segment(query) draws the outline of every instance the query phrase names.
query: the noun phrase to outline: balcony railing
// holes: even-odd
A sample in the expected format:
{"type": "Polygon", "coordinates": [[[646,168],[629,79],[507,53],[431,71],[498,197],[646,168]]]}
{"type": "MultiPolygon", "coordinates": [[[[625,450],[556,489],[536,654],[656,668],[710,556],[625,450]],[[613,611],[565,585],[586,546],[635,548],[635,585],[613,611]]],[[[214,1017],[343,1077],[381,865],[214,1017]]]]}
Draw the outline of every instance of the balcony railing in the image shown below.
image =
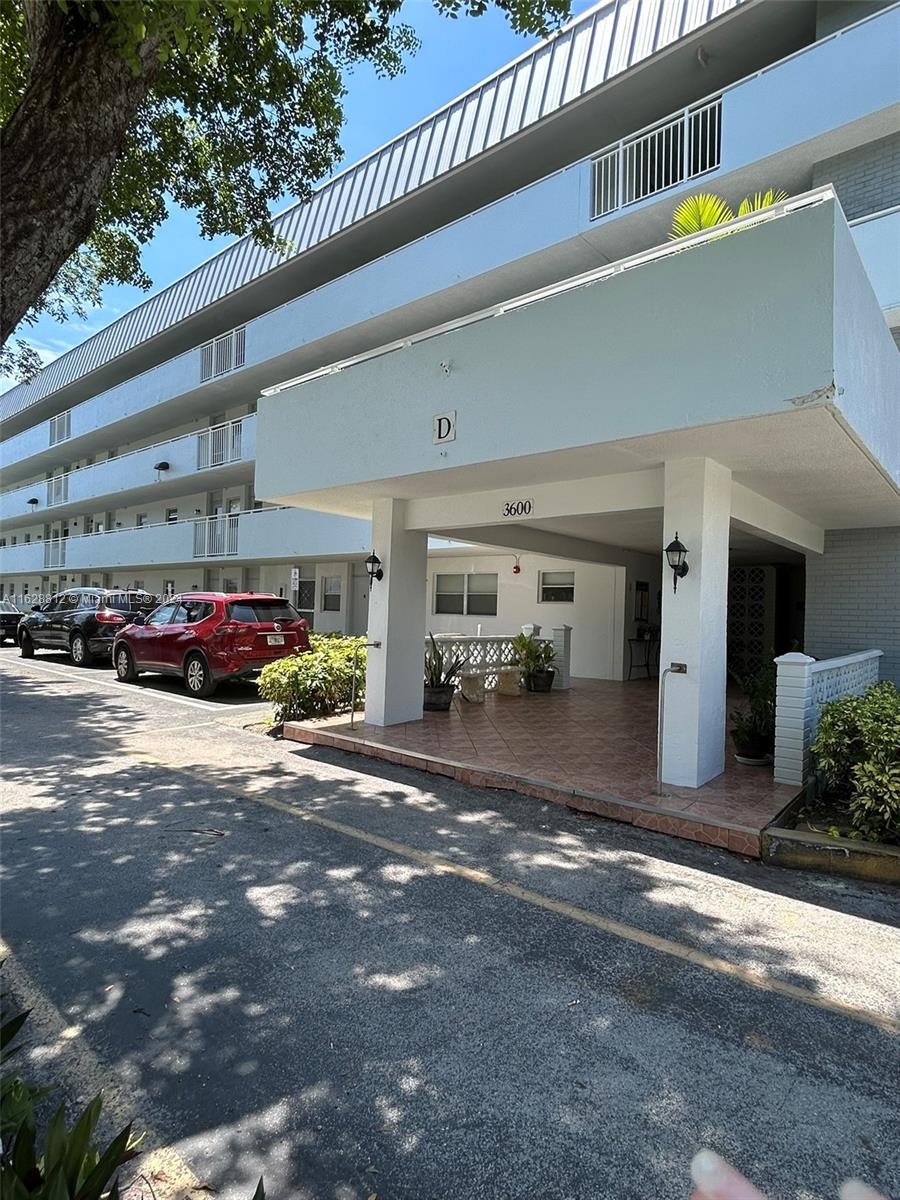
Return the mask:
{"type": "Polygon", "coordinates": [[[600,154],[592,163],[592,220],[717,168],[721,161],[722,99],[717,97],[699,106],[693,106],[649,129],[617,143],[600,154]]]}
{"type": "Polygon", "coordinates": [[[194,526],[193,558],[203,558],[231,556],[238,554],[239,513],[213,516],[195,521],[194,526]]]}
{"type": "Polygon", "coordinates": [[[66,563],[67,538],[51,538],[44,541],[44,569],[54,569],[64,567],[66,563]]]}
{"type": "Polygon", "coordinates": [[[203,470],[241,460],[242,446],[242,421],[232,421],[203,431],[197,435],[197,470],[203,470]]]}
{"type": "Polygon", "coordinates": [[[46,502],[48,507],[66,503],[68,498],[68,473],[53,476],[47,480],[47,498],[46,502]]]}
{"type": "Polygon", "coordinates": [[[246,346],[246,328],[241,326],[201,346],[201,383],[244,366],[246,346]]]}
{"type": "Polygon", "coordinates": [[[67,410],[52,417],[49,423],[49,444],[51,447],[69,438],[71,433],[71,410],[67,410]]]}

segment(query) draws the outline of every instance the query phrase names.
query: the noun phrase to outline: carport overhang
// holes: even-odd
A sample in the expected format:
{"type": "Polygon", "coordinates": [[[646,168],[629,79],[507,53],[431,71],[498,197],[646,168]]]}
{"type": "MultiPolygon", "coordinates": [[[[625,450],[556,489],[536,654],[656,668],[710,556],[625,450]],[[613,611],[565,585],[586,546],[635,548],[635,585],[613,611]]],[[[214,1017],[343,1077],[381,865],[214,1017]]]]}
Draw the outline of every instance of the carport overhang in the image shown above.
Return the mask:
{"type": "Polygon", "coordinates": [[[755,217],[637,258],[453,326],[263,398],[258,412],[257,493],[273,500],[373,518],[373,543],[385,566],[385,580],[371,591],[369,636],[382,646],[368,658],[367,719],[379,725],[420,717],[427,533],[517,548],[540,545],[615,563],[620,550],[657,553],[677,530],[690,551],[690,572],[675,592],[663,585],[661,662],[685,664],[661,747],[663,782],[697,787],[724,768],[725,622],[729,544],[734,529],[803,553],[822,553],[824,529],[900,524],[900,360],[840,209],[828,188],[755,217]],[[452,415],[456,437],[435,441],[432,425],[438,415],[452,415]]]}

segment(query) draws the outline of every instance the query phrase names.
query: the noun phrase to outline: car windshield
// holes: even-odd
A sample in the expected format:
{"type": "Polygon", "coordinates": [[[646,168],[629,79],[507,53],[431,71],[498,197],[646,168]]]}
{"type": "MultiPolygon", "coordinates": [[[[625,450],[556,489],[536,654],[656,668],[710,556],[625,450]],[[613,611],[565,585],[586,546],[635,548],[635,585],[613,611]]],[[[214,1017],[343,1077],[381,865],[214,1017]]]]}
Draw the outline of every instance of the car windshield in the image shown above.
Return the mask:
{"type": "Polygon", "coordinates": [[[159,602],[157,597],[141,591],[112,592],[105,597],[107,607],[124,612],[144,611],[149,612],[156,608],[159,602]]]}
{"type": "Polygon", "coordinates": [[[301,619],[298,611],[286,600],[279,598],[270,598],[255,597],[229,603],[227,607],[229,619],[247,623],[254,623],[280,621],[295,621],[301,619]]]}
{"type": "Polygon", "coordinates": [[[5,599],[0,601],[0,612],[7,613],[18,613],[19,609],[9,600],[5,599]]]}

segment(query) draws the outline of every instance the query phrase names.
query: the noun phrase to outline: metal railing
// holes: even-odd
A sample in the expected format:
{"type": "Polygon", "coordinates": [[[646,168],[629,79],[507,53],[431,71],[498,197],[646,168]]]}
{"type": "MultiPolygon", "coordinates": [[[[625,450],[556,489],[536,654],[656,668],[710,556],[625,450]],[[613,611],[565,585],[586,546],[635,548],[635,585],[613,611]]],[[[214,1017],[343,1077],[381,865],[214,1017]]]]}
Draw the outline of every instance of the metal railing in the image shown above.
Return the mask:
{"type": "Polygon", "coordinates": [[[47,481],[47,497],[46,502],[48,507],[66,503],[68,496],[68,474],[64,473],[50,477],[47,481]]]}
{"type": "Polygon", "coordinates": [[[246,348],[246,328],[241,326],[200,346],[201,364],[200,377],[202,382],[229,372],[244,365],[246,348]]]}
{"type": "Polygon", "coordinates": [[[721,159],[722,117],[722,100],[720,96],[704,104],[687,108],[646,131],[622,140],[605,150],[592,161],[592,192],[591,219],[597,218],[717,168],[721,159]]]}
{"type": "Polygon", "coordinates": [[[238,553],[239,514],[222,514],[196,520],[194,524],[193,555],[194,559],[201,558],[233,556],[238,553]]]}
{"type": "Polygon", "coordinates": [[[59,537],[46,539],[43,544],[44,548],[44,568],[49,570],[66,566],[66,556],[67,538],[59,537]]]}
{"type": "Polygon", "coordinates": [[[71,410],[66,410],[50,418],[49,424],[49,446],[53,446],[69,438],[71,429],[71,410]]]}
{"type": "Polygon", "coordinates": [[[204,430],[197,435],[197,469],[201,470],[239,461],[242,453],[242,420],[236,420],[204,430]]]}

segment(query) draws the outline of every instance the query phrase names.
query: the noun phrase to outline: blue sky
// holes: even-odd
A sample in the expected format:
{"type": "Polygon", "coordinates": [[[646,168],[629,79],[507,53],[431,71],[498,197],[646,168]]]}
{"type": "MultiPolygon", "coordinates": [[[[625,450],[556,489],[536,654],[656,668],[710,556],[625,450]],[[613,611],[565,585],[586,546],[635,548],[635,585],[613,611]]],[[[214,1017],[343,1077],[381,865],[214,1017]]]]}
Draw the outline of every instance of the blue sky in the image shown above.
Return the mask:
{"type": "MultiPolygon", "coordinates": [[[[406,73],[392,80],[378,79],[370,69],[362,66],[346,78],[345,123],[342,138],[345,164],[356,160],[496,70],[531,46],[535,40],[514,35],[504,15],[492,7],[483,17],[450,19],[439,14],[429,0],[407,0],[402,19],[414,27],[422,43],[418,53],[408,60],[406,73]]],[[[153,281],[152,291],[160,290],[227,244],[232,238],[202,239],[193,213],[173,207],[169,217],[143,252],[144,266],[153,281]]],[[[46,317],[24,335],[47,362],[81,342],[151,294],[128,287],[109,287],[104,291],[103,306],[92,311],[85,322],[74,320],[62,325],[46,317]]],[[[590,0],[573,0],[572,13],[584,11],[590,0]]],[[[277,208],[287,207],[291,199],[289,192],[277,208]]]]}

